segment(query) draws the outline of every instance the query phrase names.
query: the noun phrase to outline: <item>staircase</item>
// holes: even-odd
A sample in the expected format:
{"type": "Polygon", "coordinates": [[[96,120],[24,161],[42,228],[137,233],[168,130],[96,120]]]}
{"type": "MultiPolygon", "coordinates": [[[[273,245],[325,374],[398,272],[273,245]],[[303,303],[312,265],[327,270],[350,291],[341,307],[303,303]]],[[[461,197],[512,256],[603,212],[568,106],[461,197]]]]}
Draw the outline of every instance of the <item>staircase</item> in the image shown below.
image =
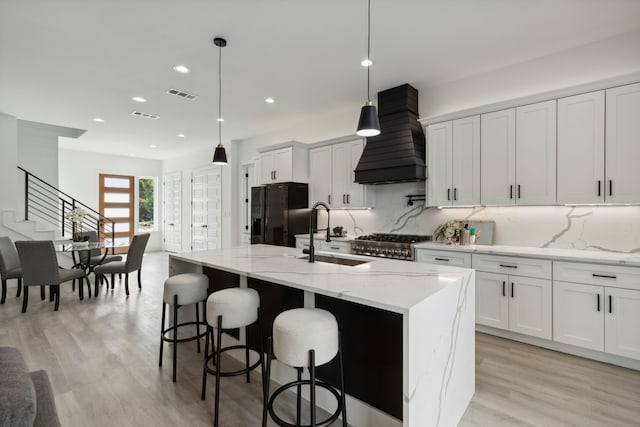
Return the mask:
{"type": "Polygon", "coordinates": [[[101,240],[111,241],[115,239],[114,221],[108,218],[76,199],[56,188],[24,169],[18,166],[19,170],[23,173],[24,185],[24,213],[19,213],[15,210],[3,210],[2,215],[2,224],[7,228],[29,239],[38,240],[48,240],[71,239],[76,231],[95,231],[101,240]],[[75,209],[86,212],[81,224],[74,223],[67,218],[69,213],[75,209]]]}

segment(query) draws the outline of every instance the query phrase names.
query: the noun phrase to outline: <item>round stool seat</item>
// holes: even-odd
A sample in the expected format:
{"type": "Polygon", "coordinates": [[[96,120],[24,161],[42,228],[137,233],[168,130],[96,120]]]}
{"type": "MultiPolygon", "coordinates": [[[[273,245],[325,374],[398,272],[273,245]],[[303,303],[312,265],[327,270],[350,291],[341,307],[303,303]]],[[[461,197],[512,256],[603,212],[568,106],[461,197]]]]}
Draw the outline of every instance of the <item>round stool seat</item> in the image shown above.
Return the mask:
{"type": "Polygon", "coordinates": [[[339,344],[339,335],[337,322],[334,316],[326,310],[318,309],[300,308],[286,311],[280,314],[275,318],[273,326],[273,351],[277,359],[286,364],[293,367],[309,367],[309,350],[315,350],[315,366],[323,365],[333,359],[338,352],[339,344]]]}
{"type": "Polygon", "coordinates": [[[207,297],[207,290],[209,282],[207,275],[196,273],[186,273],[173,276],[165,280],[164,285],[163,301],[168,304],[173,304],[174,299],[174,295],[178,295],[178,303],[181,305],[193,304],[197,302],[204,301],[207,297]]]}
{"type": "Polygon", "coordinates": [[[228,288],[212,293],[207,300],[206,311],[208,324],[214,328],[218,328],[218,316],[222,316],[223,320],[222,329],[232,329],[247,326],[257,321],[258,317],[258,309],[260,305],[260,300],[258,292],[254,289],[248,288],[228,288]]]}

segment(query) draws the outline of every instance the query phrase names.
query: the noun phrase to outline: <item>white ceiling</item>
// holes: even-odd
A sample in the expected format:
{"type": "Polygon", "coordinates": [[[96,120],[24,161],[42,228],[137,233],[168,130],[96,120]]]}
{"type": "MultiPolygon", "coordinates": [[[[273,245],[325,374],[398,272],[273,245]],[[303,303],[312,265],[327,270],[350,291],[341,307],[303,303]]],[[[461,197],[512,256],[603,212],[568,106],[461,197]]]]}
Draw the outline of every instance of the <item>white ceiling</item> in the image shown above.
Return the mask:
{"type": "MultiPolygon", "coordinates": [[[[88,130],[72,147],[76,149],[124,154],[134,153],[138,157],[164,159],[214,145],[217,141],[218,51],[211,41],[214,36],[226,37],[229,45],[222,50],[223,80],[223,142],[245,139],[288,127],[331,110],[354,110],[354,127],[360,105],[366,100],[366,71],[359,63],[366,55],[366,0],[0,0],[0,111],[22,119],[88,130]],[[180,99],[164,93],[171,87],[198,95],[195,101],[180,99]],[[136,110],[160,115],[156,122],[130,115],[136,110]],[[193,71],[185,76],[172,70],[175,64],[185,64],[193,71]],[[133,95],[148,98],[146,105],[132,102],[133,95]],[[263,100],[270,95],[277,103],[270,105],[263,100]],[[94,116],[103,118],[105,123],[93,123],[94,116]]],[[[448,81],[452,81],[639,29],[640,25],[640,0],[372,0],[372,94],[406,82],[422,89],[448,81]]]]}

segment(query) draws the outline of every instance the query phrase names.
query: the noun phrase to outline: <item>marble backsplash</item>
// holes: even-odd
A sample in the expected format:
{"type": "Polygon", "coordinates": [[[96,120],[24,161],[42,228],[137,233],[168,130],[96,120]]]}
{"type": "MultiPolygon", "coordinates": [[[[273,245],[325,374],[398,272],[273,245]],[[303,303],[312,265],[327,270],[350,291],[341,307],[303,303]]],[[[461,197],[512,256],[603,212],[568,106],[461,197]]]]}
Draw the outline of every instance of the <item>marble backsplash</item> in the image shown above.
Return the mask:
{"type": "MultiPolygon", "coordinates": [[[[350,235],[370,234],[375,232],[431,235],[439,224],[456,219],[495,220],[494,244],[520,246],[596,250],[630,253],[640,253],[640,206],[531,206],[452,208],[425,208],[423,202],[415,202],[413,206],[407,206],[407,194],[424,194],[424,184],[417,183],[380,185],[376,187],[376,208],[369,210],[343,210],[335,209],[331,211],[331,226],[343,226],[350,235]]],[[[319,224],[323,224],[325,220],[320,218],[319,224]]]]}

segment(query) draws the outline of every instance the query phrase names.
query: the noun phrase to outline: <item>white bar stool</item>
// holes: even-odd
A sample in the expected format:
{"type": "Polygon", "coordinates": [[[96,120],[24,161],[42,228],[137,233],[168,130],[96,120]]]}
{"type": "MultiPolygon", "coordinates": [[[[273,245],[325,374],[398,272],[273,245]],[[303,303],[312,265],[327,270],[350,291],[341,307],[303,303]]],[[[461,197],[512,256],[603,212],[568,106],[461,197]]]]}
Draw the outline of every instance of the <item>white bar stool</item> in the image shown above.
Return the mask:
{"type": "Polygon", "coordinates": [[[327,311],[320,309],[299,308],[286,311],[280,314],[275,318],[273,326],[273,339],[269,338],[269,345],[267,356],[264,403],[262,426],[267,427],[267,412],[275,423],[281,426],[292,427],[300,427],[301,397],[301,385],[310,385],[310,427],[330,425],[342,414],[342,425],[347,427],[344,381],[341,346],[338,326],[335,317],[327,311]],[[297,369],[298,374],[297,380],[279,387],[269,399],[269,386],[272,351],[278,361],[297,369]],[[297,387],[297,399],[296,424],[292,424],[279,417],[275,412],[273,407],[275,399],[286,390],[295,386],[297,387]],[[337,399],[337,410],[326,419],[320,422],[316,422],[316,386],[327,390],[337,399]],[[315,368],[331,361],[337,354],[339,358],[340,380],[340,392],[335,388],[322,380],[316,379],[315,368]],[[310,380],[302,380],[302,372],[304,367],[308,368],[310,375],[310,380]]]}
{"type": "MultiPolygon", "coordinates": [[[[207,331],[205,345],[205,356],[203,369],[202,400],[205,400],[207,374],[215,375],[214,426],[218,427],[220,391],[220,378],[230,376],[246,374],[247,383],[250,383],[250,371],[264,365],[263,360],[263,352],[262,320],[260,310],[260,300],[258,292],[254,289],[248,288],[229,288],[212,293],[207,300],[206,307],[207,331]],[[234,349],[245,349],[246,367],[240,370],[223,372],[221,366],[221,353],[234,349]],[[258,322],[260,340],[258,361],[250,366],[249,355],[250,350],[247,332],[247,326],[258,322]],[[234,345],[222,348],[222,333],[233,329],[245,327],[246,345],[234,345]],[[212,341],[213,354],[208,354],[210,336],[212,341]],[[213,328],[216,328],[216,343],[213,347],[213,328]],[[208,366],[210,361],[215,367],[208,366]]],[[[263,388],[264,386],[264,373],[263,375],[263,388]]]]}
{"type": "Polygon", "coordinates": [[[198,354],[200,351],[200,339],[206,332],[200,334],[200,325],[206,326],[206,316],[204,322],[200,322],[199,315],[199,303],[206,300],[209,281],[207,276],[203,274],[193,273],[186,273],[173,276],[165,280],[164,284],[161,331],[161,336],[159,358],[159,366],[162,367],[163,353],[163,345],[165,341],[173,343],[173,382],[176,382],[177,344],[193,340],[197,340],[197,344],[198,354]],[[196,322],[192,321],[179,323],[178,318],[178,309],[179,307],[196,303],[196,322]],[[178,328],[189,325],[196,325],[196,335],[190,337],[178,339],[178,328]],[[165,328],[165,314],[167,305],[173,306],[173,326],[165,328]],[[168,332],[172,332],[170,337],[168,332]]]}

